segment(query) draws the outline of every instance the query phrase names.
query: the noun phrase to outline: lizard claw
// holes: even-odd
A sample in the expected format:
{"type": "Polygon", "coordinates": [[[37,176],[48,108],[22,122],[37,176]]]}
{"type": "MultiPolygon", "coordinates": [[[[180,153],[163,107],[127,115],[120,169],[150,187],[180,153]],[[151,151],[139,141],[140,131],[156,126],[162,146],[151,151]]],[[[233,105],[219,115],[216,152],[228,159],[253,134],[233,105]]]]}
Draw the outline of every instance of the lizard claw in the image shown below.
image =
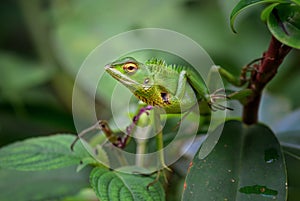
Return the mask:
{"type": "Polygon", "coordinates": [[[227,95],[225,93],[225,89],[223,88],[221,88],[217,90],[210,95],[210,100],[209,105],[212,111],[223,110],[233,110],[233,109],[226,106],[222,105],[218,103],[217,104],[218,100],[224,100],[229,99],[227,95]]]}

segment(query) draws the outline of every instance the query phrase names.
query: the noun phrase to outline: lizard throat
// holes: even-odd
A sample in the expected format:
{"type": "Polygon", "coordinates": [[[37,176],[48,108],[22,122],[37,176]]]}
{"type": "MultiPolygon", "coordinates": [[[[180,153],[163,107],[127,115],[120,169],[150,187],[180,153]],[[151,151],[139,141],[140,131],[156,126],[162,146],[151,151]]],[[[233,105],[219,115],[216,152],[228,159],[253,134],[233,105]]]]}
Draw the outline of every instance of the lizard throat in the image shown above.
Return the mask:
{"type": "Polygon", "coordinates": [[[143,95],[139,93],[134,93],[135,96],[140,100],[149,105],[154,106],[164,107],[164,106],[168,105],[168,102],[166,102],[159,96],[152,95],[152,97],[150,93],[149,93],[147,97],[143,94],[143,95]]]}

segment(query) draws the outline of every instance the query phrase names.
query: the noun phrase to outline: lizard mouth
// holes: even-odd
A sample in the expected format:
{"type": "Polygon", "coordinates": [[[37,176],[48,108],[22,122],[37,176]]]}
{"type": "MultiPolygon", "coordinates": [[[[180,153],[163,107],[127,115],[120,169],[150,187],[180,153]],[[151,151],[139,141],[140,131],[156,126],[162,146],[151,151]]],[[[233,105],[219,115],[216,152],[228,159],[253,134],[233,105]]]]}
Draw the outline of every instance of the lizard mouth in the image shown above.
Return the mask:
{"type": "Polygon", "coordinates": [[[131,88],[135,85],[139,85],[139,83],[129,78],[123,74],[119,71],[114,68],[110,65],[108,64],[104,67],[107,73],[108,72],[112,77],[126,86],[126,87],[131,88]]]}

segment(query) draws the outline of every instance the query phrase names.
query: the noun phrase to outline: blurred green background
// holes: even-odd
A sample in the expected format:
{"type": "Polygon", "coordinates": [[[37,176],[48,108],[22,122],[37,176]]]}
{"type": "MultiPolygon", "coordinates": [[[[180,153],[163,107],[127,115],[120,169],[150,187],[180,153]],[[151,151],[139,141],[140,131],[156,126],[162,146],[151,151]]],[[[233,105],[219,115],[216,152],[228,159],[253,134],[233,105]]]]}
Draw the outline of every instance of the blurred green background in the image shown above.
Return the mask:
{"type": "MultiPolygon", "coordinates": [[[[148,1],[130,0],[124,1],[120,0],[102,1],[90,0],[86,1],[74,0],[45,0],[21,1],[2,0],[0,8],[1,31],[0,37],[0,146],[30,137],[46,135],[57,133],[75,133],[72,117],[72,96],[73,84],[77,72],[84,60],[93,49],[106,40],[115,35],[133,29],[150,27],[170,29],[186,35],[200,44],[208,53],[216,64],[224,67],[238,76],[241,67],[253,60],[260,57],[267,48],[270,40],[270,34],[265,25],[260,19],[260,13],[263,7],[258,6],[243,13],[238,18],[236,26],[238,34],[234,34],[229,28],[229,18],[231,10],[239,0],[215,0],[211,1],[199,0],[146,0],[148,1]]],[[[300,51],[293,50],[288,56],[280,68],[278,75],[267,87],[268,95],[264,99],[261,119],[279,129],[278,123],[282,117],[299,108],[300,104],[300,96],[299,92],[300,82],[300,51]]],[[[111,114],[105,96],[98,96],[97,101],[97,111],[104,118],[109,119],[111,114]]],[[[83,86],[82,93],[88,96],[83,86]]]]}
{"type": "MultiPolygon", "coordinates": [[[[241,67],[256,58],[260,57],[267,48],[270,36],[266,27],[259,17],[261,7],[251,9],[239,16],[237,25],[238,35],[231,32],[229,25],[229,13],[238,0],[225,1],[221,0],[209,1],[200,0],[138,1],[130,0],[125,2],[116,0],[110,1],[71,1],[67,0],[55,1],[12,1],[6,0],[1,3],[1,9],[0,58],[0,134],[0,145],[33,136],[61,132],[75,132],[71,114],[71,105],[72,85],[77,72],[84,60],[92,50],[107,39],[120,33],[137,28],[153,27],[170,29],[186,35],[190,37],[201,45],[209,54],[217,65],[221,65],[237,75],[241,67]]],[[[288,103],[293,109],[300,105],[298,88],[300,84],[299,75],[299,51],[292,51],[281,68],[278,75],[268,88],[271,93],[288,99],[288,103]]],[[[105,97],[99,97],[98,102],[104,116],[108,116],[107,106],[104,101],[105,97]]]]}

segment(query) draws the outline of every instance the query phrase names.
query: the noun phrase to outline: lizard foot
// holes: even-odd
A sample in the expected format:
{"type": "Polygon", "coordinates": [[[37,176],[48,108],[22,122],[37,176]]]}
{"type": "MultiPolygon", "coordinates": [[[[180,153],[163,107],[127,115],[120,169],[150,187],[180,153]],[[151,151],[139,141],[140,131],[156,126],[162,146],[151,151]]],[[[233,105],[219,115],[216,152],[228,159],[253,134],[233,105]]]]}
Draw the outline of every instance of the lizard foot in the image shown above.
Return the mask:
{"type": "Polygon", "coordinates": [[[222,105],[218,103],[216,103],[220,100],[225,100],[230,98],[225,94],[225,89],[221,88],[217,90],[210,95],[210,101],[209,105],[212,111],[223,110],[233,110],[233,109],[226,106],[222,105]]]}

